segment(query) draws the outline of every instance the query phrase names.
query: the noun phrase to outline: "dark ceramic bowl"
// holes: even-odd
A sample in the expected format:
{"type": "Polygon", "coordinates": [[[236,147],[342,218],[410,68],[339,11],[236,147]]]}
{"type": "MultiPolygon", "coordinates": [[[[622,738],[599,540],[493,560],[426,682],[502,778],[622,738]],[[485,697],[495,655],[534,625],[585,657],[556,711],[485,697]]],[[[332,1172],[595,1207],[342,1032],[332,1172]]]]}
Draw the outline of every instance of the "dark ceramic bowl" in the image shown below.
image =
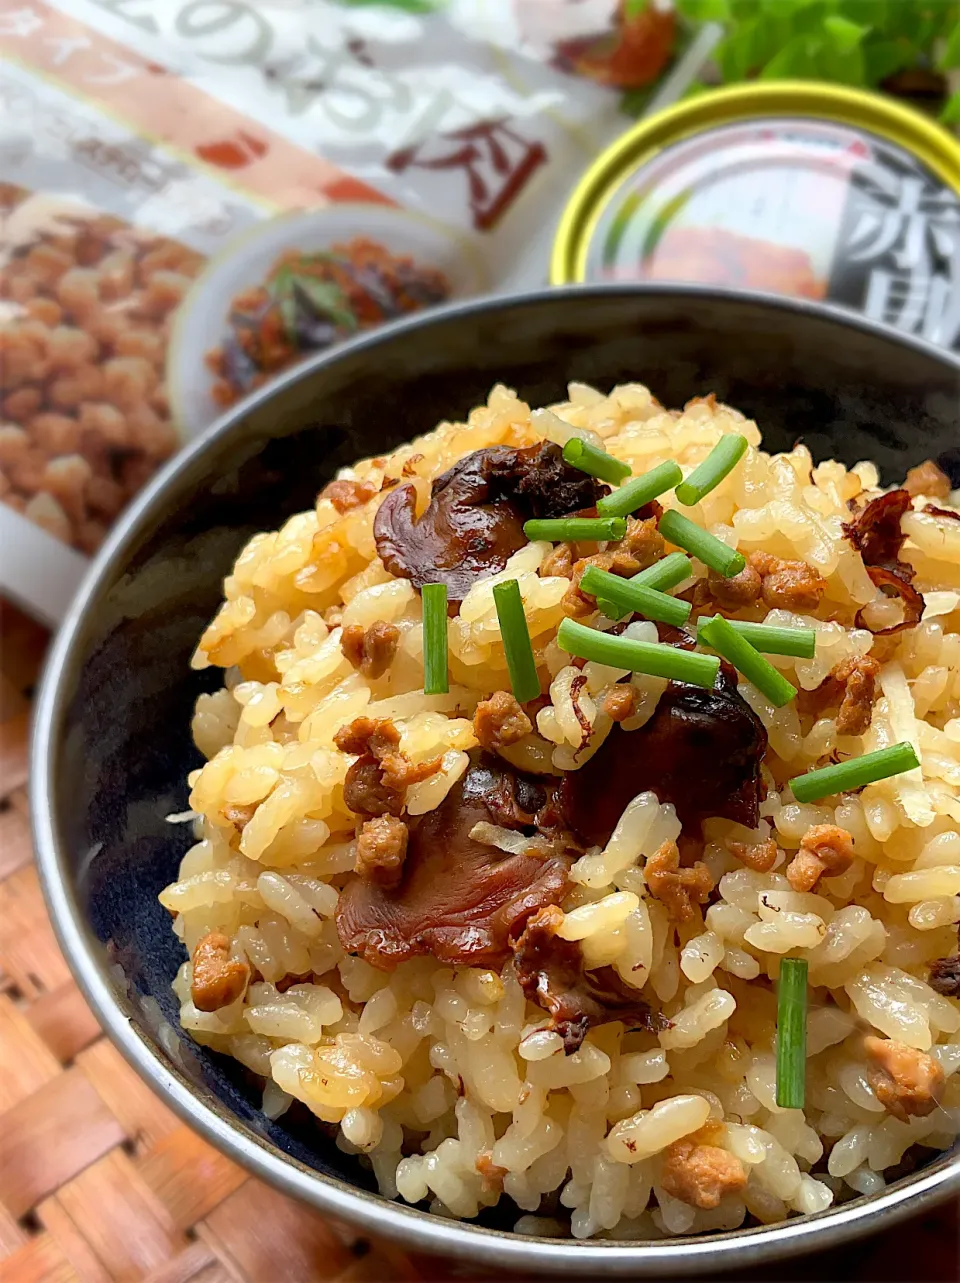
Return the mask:
{"type": "Polygon", "coordinates": [[[194,700],[220,683],[220,672],[191,673],[188,658],[221,597],[221,580],[248,537],[307,507],[337,468],[421,434],[442,418],[460,418],[500,380],[537,405],[561,398],[570,378],[608,388],[618,381],[643,380],[668,407],[711,391],[758,420],[772,449],[788,448],[801,437],[818,458],[875,459],[888,483],[925,458],[936,457],[960,484],[960,359],[853,317],[812,305],[687,287],[565,289],[456,306],[380,331],[299,367],[225,416],[167,466],[126,514],[97,559],[52,650],[38,704],[32,767],[35,837],[49,904],[66,956],[101,1022],[123,1053],[168,1104],[233,1159],[303,1201],[411,1245],[484,1264],[563,1274],[674,1275],[737,1267],[843,1241],[960,1191],[960,1155],[943,1155],[880,1194],[812,1217],[727,1234],[649,1244],[539,1240],[513,1235],[505,1208],[481,1225],[452,1222],[376,1196],[368,1175],[295,1109],[272,1123],[259,1110],[260,1091],[237,1064],[196,1046],[180,1032],[170,984],[183,955],[156,894],[174,878],[188,836],[163,818],[186,807],[185,775],[200,760],[188,733],[194,700]]]}

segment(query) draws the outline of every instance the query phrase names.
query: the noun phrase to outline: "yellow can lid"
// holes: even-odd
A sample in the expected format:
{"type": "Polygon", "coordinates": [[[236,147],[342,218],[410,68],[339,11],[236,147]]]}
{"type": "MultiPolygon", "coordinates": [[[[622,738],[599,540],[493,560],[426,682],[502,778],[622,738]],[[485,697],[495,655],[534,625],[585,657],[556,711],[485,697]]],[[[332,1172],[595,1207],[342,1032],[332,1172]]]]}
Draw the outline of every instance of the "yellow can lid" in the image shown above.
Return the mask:
{"type": "Polygon", "coordinates": [[[901,213],[906,217],[917,181],[936,199],[953,204],[960,193],[960,141],[932,119],[892,99],[848,87],[810,82],[780,81],[721,88],[673,106],[637,124],[602,153],[579,182],[563,214],[553,248],[550,277],[553,284],[601,280],[650,279],[697,279],[851,302],[850,265],[868,260],[871,240],[865,229],[846,227],[855,244],[849,254],[840,228],[858,188],[875,184],[881,213],[898,183],[909,188],[901,213]],[[693,245],[692,225],[715,228],[714,243],[693,245]],[[771,279],[736,279],[740,274],[767,270],[771,279]],[[716,256],[724,258],[726,276],[716,276],[716,256]],[[768,248],[766,268],[756,250],[758,244],[768,248]],[[833,277],[845,281],[838,298],[833,277]],[[708,275],[697,275],[698,257],[708,275]],[[648,250],[660,246],[660,262],[648,250]]]}

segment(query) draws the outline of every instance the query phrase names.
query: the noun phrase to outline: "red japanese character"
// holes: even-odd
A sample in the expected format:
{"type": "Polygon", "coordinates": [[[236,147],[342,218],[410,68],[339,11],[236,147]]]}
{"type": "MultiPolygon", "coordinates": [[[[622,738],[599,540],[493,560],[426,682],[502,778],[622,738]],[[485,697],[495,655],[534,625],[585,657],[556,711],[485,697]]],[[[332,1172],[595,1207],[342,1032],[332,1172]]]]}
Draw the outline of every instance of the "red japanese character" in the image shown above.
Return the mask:
{"type": "Polygon", "coordinates": [[[528,141],[501,120],[483,122],[436,136],[395,153],[387,159],[387,166],[398,174],[412,167],[435,171],[463,169],[467,178],[469,203],[475,228],[487,231],[496,224],[538,167],[547,160],[547,151],[541,143],[528,141]]]}

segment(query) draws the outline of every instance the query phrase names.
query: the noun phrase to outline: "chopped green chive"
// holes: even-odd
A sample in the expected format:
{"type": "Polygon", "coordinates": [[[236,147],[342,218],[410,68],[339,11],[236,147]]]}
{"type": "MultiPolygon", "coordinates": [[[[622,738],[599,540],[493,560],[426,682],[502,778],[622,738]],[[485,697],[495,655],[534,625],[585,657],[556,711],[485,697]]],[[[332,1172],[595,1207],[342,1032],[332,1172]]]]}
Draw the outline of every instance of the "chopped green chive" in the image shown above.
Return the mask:
{"type": "Polygon", "coordinates": [[[577,623],[566,617],[561,623],[557,636],[558,646],[570,654],[617,668],[648,674],[713,689],[719,668],[719,660],[715,657],[682,650],[670,645],[643,642],[602,632],[577,623]]]}
{"type": "Polygon", "coordinates": [[[787,1109],[803,1109],[805,1101],[807,986],[808,962],[803,959],[786,958],[781,961],[777,986],[778,1004],[776,1045],[777,1049],[776,1084],[776,1102],[779,1107],[787,1109]]]}
{"type": "Polygon", "coordinates": [[[729,474],[742,457],[748,446],[747,439],[740,434],[725,434],[702,463],[698,465],[686,479],[676,486],[676,493],[680,502],[686,506],[691,506],[697,503],[718,485],[721,480],[729,474]]]}
{"type": "Polygon", "coordinates": [[[512,578],[495,585],[492,590],[500,628],[513,694],[520,703],[525,703],[540,696],[540,683],[537,671],[518,581],[512,578]]]}
{"type": "Polygon", "coordinates": [[[564,446],[562,453],[564,460],[585,473],[614,484],[618,484],[630,475],[631,469],[627,464],[577,437],[571,437],[564,446]]]}
{"type": "Polygon", "coordinates": [[[917,768],[920,764],[915,748],[911,743],[904,741],[892,746],[794,777],[789,784],[797,801],[803,803],[811,802],[823,797],[857,789],[871,783],[917,768]]]}
{"type": "Polygon", "coordinates": [[[699,637],[726,659],[741,673],[777,708],[790,702],[797,695],[797,689],[775,668],[769,663],[750,642],[736,630],[725,617],[717,615],[698,630],[699,637]]]}
{"type": "Polygon", "coordinates": [[[649,619],[681,626],[688,619],[692,609],[690,603],[671,597],[667,594],[610,573],[594,566],[588,566],[580,581],[579,589],[605,603],[609,602],[620,611],[629,610],[639,612],[649,619]]]}
{"type": "Polygon", "coordinates": [[[745,568],[746,560],[742,554],[730,548],[720,540],[675,510],[667,510],[659,520],[659,530],[666,539],[680,547],[726,578],[733,577],[745,568]]]}
{"type": "Polygon", "coordinates": [[[530,541],[545,540],[555,542],[585,540],[606,541],[623,539],[626,533],[626,520],[621,517],[601,517],[595,518],[567,517],[554,519],[531,519],[524,523],[523,532],[530,541]]]}
{"type": "Polygon", "coordinates": [[[682,479],[682,470],[674,461],[668,461],[633,479],[612,493],[599,500],[597,504],[597,512],[602,516],[626,516],[643,507],[653,499],[676,486],[682,479]]]}
{"type": "Polygon", "coordinates": [[[596,597],[596,604],[598,611],[606,618],[614,621],[618,621],[623,619],[634,612],[633,607],[621,607],[608,600],[601,597],[596,597]]]}
{"type": "Polygon", "coordinates": [[[426,583],[421,590],[423,629],[424,693],[428,695],[445,694],[449,689],[448,664],[448,645],[447,586],[442,583],[426,583]]]}
{"type": "MultiPolygon", "coordinates": [[[[663,557],[652,565],[629,578],[627,582],[663,592],[675,587],[689,577],[692,571],[692,565],[689,558],[682,553],[676,552],[663,557]]],[[[634,611],[631,607],[619,607],[609,600],[597,597],[597,606],[606,617],[616,620],[621,619],[634,611]]]]}
{"type": "MultiPolygon", "coordinates": [[[[813,658],[815,654],[816,630],[809,628],[782,627],[731,619],[727,621],[733,629],[760,652],[805,658],[813,658]]],[[[698,621],[698,640],[706,626],[712,622],[713,617],[703,616],[698,621]]]]}
{"type": "Polygon", "coordinates": [[[665,592],[681,583],[692,574],[692,565],[690,559],[682,553],[676,552],[667,555],[630,578],[629,582],[665,592]]]}

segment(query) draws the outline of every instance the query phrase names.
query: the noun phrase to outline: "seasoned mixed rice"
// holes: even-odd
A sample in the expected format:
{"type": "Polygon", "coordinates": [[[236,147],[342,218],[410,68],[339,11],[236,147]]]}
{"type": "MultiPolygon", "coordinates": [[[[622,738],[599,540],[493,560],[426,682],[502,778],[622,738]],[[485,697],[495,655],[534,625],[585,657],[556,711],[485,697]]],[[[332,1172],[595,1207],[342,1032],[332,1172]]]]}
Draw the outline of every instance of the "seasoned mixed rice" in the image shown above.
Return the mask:
{"type": "MultiPolygon", "coordinates": [[[[192,734],[207,763],[189,775],[196,840],[161,899],[188,954],[174,982],[185,1030],[264,1077],[264,1112],[278,1118],[296,1098],[328,1126],[341,1150],[367,1156],[383,1195],[464,1219],[506,1199],[521,1233],[648,1239],[771,1222],[875,1191],[960,1132],[960,519],[944,473],[924,463],[884,505],[874,464],[814,463],[804,445],[774,457],[761,450],[758,425],[708,396],[669,412],[639,383],[602,393],[574,383],[567,402],[534,412],[502,385],[462,423],[447,423],[386,457],[362,461],[319,494],[315,508],[249,540],[224,584],[225,601],[200,640],[193,666],[225,669],[223,689],[198,699],[192,734]],[[748,557],[747,570],[726,581],[701,565],[673,591],[704,614],[816,629],[814,658],[767,657],[799,690],[779,709],[732,669],[690,740],[674,744],[669,719],[686,697],[675,683],[575,659],[555,641],[561,620],[612,627],[578,586],[585,560],[628,576],[671,550],[657,530],[659,504],[639,515],[618,545],[531,543],[511,536],[539,502],[587,511],[603,491],[542,446],[581,435],[640,473],[671,459],[689,473],[727,432],[748,438],[746,456],[687,516],[748,557]],[[777,978],[784,957],[806,959],[809,970],[805,1107],[776,1105],[777,978]],[[905,741],[915,745],[922,768],[803,806],[787,782],[815,768],[905,741]],[[517,579],[543,694],[521,707],[512,696],[492,587],[517,579]],[[425,696],[420,584],[449,583],[449,693],[425,696]],[[466,482],[443,522],[422,517],[466,482]],[[493,511],[496,521],[458,533],[455,522],[493,511]],[[514,464],[521,457],[553,471],[532,479],[514,464]],[[500,461],[470,482],[469,457],[500,461]]],[[[690,646],[689,640],[634,616],[627,637],[690,646]]]]}

